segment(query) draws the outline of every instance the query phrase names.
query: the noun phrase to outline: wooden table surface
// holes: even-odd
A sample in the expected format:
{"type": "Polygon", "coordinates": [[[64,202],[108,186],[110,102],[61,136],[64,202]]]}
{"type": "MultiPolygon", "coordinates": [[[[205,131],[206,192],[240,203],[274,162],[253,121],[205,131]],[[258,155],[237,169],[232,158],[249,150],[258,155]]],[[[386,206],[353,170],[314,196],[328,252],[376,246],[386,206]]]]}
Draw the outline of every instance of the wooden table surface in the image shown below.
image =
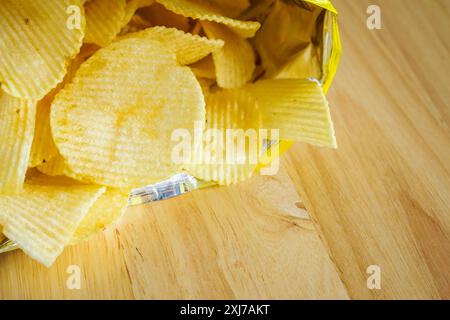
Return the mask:
{"type": "Polygon", "coordinates": [[[19,252],[0,255],[0,298],[121,298],[128,299],[205,298],[368,299],[413,298],[450,298],[450,91],[449,86],[450,76],[450,0],[334,0],[339,11],[344,54],[337,77],[329,94],[339,145],[339,150],[325,150],[297,144],[283,158],[279,174],[271,177],[255,177],[248,182],[236,186],[197,191],[178,198],[131,209],[118,226],[78,246],[68,248],[51,269],[46,269],[19,252]],[[378,4],[382,11],[382,30],[369,30],[366,26],[368,4],[378,4]],[[378,265],[381,271],[381,290],[368,290],[366,282],[368,265],[378,265]],[[78,265],[81,271],[81,290],[69,290],[66,285],[69,265],[78,265]]]}

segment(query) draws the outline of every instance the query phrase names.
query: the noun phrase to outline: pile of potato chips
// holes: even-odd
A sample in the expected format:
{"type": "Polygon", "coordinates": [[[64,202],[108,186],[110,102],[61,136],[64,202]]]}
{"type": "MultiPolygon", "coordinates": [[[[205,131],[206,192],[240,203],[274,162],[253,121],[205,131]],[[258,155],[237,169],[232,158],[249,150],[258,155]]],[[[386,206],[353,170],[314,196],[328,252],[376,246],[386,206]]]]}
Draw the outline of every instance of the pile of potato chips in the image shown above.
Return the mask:
{"type": "Polygon", "coordinates": [[[226,185],[247,179],[256,171],[256,164],[220,164],[197,161],[207,149],[210,156],[223,156],[223,148],[205,148],[205,140],[196,145],[190,161],[182,164],[171,161],[174,144],[171,133],[182,128],[194,136],[197,123],[201,129],[280,129],[280,140],[301,141],[324,147],[337,147],[324,89],[328,87],[334,72],[326,72],[331,59],[338,60],[326,47],[325,27],[334,25],[335,13],[329,1],[265,0],[0,0],[0,231],[29,255],[49,267],[67,245],[76,243],[115,222],[126,209],[130,190],[163,180],[184,171],[200,179],[226,185]]]}

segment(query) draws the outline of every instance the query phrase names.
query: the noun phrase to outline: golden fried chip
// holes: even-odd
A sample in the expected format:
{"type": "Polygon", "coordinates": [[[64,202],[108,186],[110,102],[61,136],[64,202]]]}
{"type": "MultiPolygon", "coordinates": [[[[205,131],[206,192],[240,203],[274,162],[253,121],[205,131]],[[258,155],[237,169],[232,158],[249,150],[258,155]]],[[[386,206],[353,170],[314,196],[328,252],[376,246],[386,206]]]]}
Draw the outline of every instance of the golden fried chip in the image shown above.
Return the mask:
{"type": "Polygon", "coordinates": [[[134,33],[129,33],[122,38],[144,38],[160,42],[165,48],[172,51],[176,54],[178,62],[183,65],[191,64],[205,57],[211,53],[219,50],[223,47],[224,43],[222,40],[218,40],[208,39],[208,38],[190,34],[174,28],[169,28],[161,26],[150,28],[134,33]]]}
{"type": "Polygon", "coordinates": [[[0,0],[0,82],[2,82],[2,89],[11,95],[24,99],[33,100],[38,100],[42,98],[62,80],[65,74],[68,63],[79,51],[84,35],[84,10],[79,0],[59,0],[36,1],[18,0],[0,0]]]}
{"type": "Polygon", "coordinates": [[[56,145],[70,170],[91,182],[112,187],[138,187],[165,179],[179,172],[180,165],[171,161],[171,151],[172,147],[171,134],[175,129],[185,128],[193,133],[195,121],[203,123],[205,118],[204,100],[200,85],[188,67],[182,67],[177,64],[175,55],[166,49],[158,42],[143,38],[128,38],[113,43],[109,46],[98,51],[80,67],[72,83],[66,86],[55,98],[51,112],[51,126],[56,145]]]}
{"type": "Polygon", "coordinates": [[[256,100],[247,91],[236,89],[238,90],[221,90],[208,95],[206,107],[206,127],[203,139],[203,144],[196,145],[191,160],[184,167],[187,171],[196,177],[205,181],[214,181],[222,185],[227,185],[245,180],[251,176],[256,168],[262,151],[262,141],[257,131],[262,127],[262,121],[256,100]]]}
{"type": "Polygon", "coordinates": [[[238,88],[250,81],[253,75],[255,68],[255,55],[252,47],[246,39],[240,37],[231,31],[226,27],[216,23],[210,22],[202,22],[206,34],[212,39],[221,39],[225,41],[225,44],[222,49],[213,53],[213,58],[215,66],[217,82],[220,87],[225,88],[238,88]]]}
{"type": "Polygon", "coordinates": [[[0,195],[0,224],[4,226],[3,234],[14,242],[27,254],[48,267],[52,265],[56,258],[60,255],[89,209],[94,203],[105,191],[104,187],[82,185],[65,178],[54,178],[38,177],[29,182],[25,183],[23,191],[18,195],[0,195]]]}
{"type": "Polygon", "coordinates": [[[22,100],[9,95],[0,90],[0,193],[16,193],[21,192],[28,166],[35,124],[36,103],[31,101],[22,100]]]}
{"type": "Polygon", "coordinates": [[[267,80],[259,81],[254,84],[247,85],[243,90],[247,90],[255,96],[259,104],[263,119],[264,128],[280,130],[280,139],[284,140],[301,141],[319,146],[337,148],[334,129],[327,100],[320,85],[315,81],[291,79],[280,79],[278,80],[267,80]]]}
{"type": "Polygon", "coordinates": [[[69,243],[73,245],[85,240],[86,240],[97,232],[102,230],[115,223],[126,210],[128,206],[128,200],[129,194],[113,189],[108,189],[94,204],[90,209],[73,235],[69,243]]]}
{"type": "Polygon", "coordinates": [[[206,0],[157,0],[155,1],[161,4],[167,9],[180,15],[196,19],[215,22],[222,24],[228,27],[237,34],[245,38],[253,37],[260,27],[259,22],[253,21],[242,21],[233,19],[225,16],[226,13],[221,10],[217,5],[210,1],[206,0]]]}
{"type": "Polygon", "coordinates": [[[109,45],[124,25],[126,2],[126,0],[90,0],[85,4],[86,18],[86,33],[84,41],[88,43],[93,43],[103,47],[109,45]]]}
{"type": "Polygon", "coordinates": [[[163,6],[158,3],[154,3],[152,6],[143,8],[138,11],[138,14],[148,21],[150,21],[153,26],[164,26],[170,28],[175,28],[181,30],[185,32],[190,32],[191,26],[190,19],[184,16],[180,15],[168,10],[163,6]]]}
{"type": "Polygon", "coordinates": [[[48,162],[59,153],[54,143],[51,131],[50,122],[50,107],[56,94],[63,88],[65,84],[70,82],[81,64],[99,48],[94,45],[85,44],[81,49],[79,54],[73,59],[63,80],[61,83],[41,100],[37,103],[36,117],[36,121],[33,141],[30,158],[30,167],[35,167],[48,162]]]}

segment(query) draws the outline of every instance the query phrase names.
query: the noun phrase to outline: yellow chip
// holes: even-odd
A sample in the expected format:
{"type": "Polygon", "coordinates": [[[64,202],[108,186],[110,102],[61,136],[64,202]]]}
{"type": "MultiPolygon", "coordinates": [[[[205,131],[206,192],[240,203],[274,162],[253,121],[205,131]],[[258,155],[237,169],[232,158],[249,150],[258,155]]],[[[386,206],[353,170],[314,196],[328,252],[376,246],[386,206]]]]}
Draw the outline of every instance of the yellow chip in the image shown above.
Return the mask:
{"type": "Polygon", "coordinates": [[[29,161],[35,123],[36,103],[34,102],[23,100],[13,97],[5,93],[0,90],[0,186],[0,193],[17,193],[21,191],[24,181],[29,161]]]}
{"type": "Polygon", "coordinates": [[[33,141],[30,158],[30,167],[35,167],[48,162],[59,153],[54,143],[51,131],[50,122],[50,107],[56,94],[63,88],[65,84],[70,82],[81,64],[99,48],[94,45],[87,44],[82,47],[79,54],[72,61],[65,77],[63,81],[40,101],[37,106],[36,117],[36,122],[33,141]]]}
{"type": "Polygon", "coordinates": [[[84,41],[88,43],[93,43],[103,47],[109,45],[124,25],[126,2],[126,0],[90,0],[85,4],[86,18],[86,33],[84,41]]]}
{"type": "Polygon", "coordinates": [[[79,51],[84,35],[84,10],[79,0],[54,0],[38,1],[16,0],[0,0],[0,82],[2,82],[2,89],[11,95],[24,99],[33,100],[38,100],[42,98],[62,80],[65,74],[68,63],[79,51]]]}
{"type": "Polygon", "coordinates": [[[242,38],[230,31],[227,27],[211,22],[202,22],[206,34],[212,39],[221,39],[225,41],[225,44],[222,49],[213,53],[213,58],[215,66],[217,82],[220,87],[225,88],[239,88],[251,80],[255,69],[255,55],[253,49],[248,40],[242,38]]]}
{"type": "Polygon", "coordinates": [[[203,139],[203,143],[196,146],[191,159],[184,167],[187,171],[196,177],[205,181],[214,181],[222,185],[227,185],[241,181],[251,177],[258,164],[262,149],[263,142],[259,134],[259,129],[262,125],[259,109],[255,99],[247,92],[243,90],[221,90],[208,95],[206,107],[206,127],[203,139]]]}
{"type": "Polygon", "coordinates": [[[184,32],[174,28],[169,28],[161,26],[150,28],[134,33],[130,33],[124,36],[127,38],[144,38],[160,42],[165,48],[172,51],[176,54],[178,62],[183,65],[191,64],[205,57],[211,53],[219,50],[223,47],[224,43],[222,40],[214,40],[184,32]]]}
{"type": "Polygon", "coordinates": [[[114,189],[108,189],[94,204],[90,209],[73,235],[69,243],[73,245],[85,240],[86,240],[97,232],[102,230],[115,223],[126,210],[128,206],[128,194],[114,189]]]}
{"type": "Polygon", "coordinates": [[[200,85],[188,67],[182,67],[177,64],[175,55],[166,49],[158,42],[143,38],[128,38],[113,43],[109,46],[98,51],[80,67],[71,84],[67,85],[55,98],[51,112],[51,125],[55,142],[68,167],[76,174],[82,176],[89,181],[99,184],[117,188],[137,187],[163,180],[179,172],[180,165],[170,160],[173,143],[170,138],[174,130],[182,128],[194,132],[194,122],[205,122],[204,100],[200,85]]]}
{"type": "Polygon", "coordinates": [[[263,80],[247,86],[244,89],[249,91],[256,97],[262,114],[264,127],[270,129],[280,129],[280,140],[303,141],[314,145],[335,148],[337,147],[334,129],[327,100],[320,85],[315,81],[291,79],[282,79],[278,80],[263,80]]]}
{"type": "Polygon", "coordinates": [[[192,71],[196,76],[197,78],[216,79],[216,72],[213,59],[212,60],[212,55],[209,55],[209,56],[190,65],[189,66],[192,71]]]}
{"type": "Polygon", "coordinates": [[[217,5],[207,0],[155,0],[169,10],[174,12],[180,15],[196,19],[215,22],[222,24],[228,27],[237,34],[245,38],[253,37],[260,27],[259,22],[253,21],[242,21],[226,17],[217,5]]]}
{"type": "Polygon", "coordinates": [[[65,178],[54,178],[38,177],[25,184],[23,192],[18,195],[0,195],[0,224],[4,227],[3,232],[8,238],[17,243],[20,248],[30,256],[48,267],[52,265],[56,258],[60,255],[89,209],[94,203],[105,191],[104,187],[82,185],[65,178]]]}
{"type": "Polygon", "coordinates": [[[191,27],[190,19],[184,16],[180,15],[168,10],[163,6],[158,3],[152,4],[152,6],[140,9],[138,12],[138,14],[147,20],[151,22],[153,26],[164,26],[172,28],[176,28],[183,31],[188,32],[190,31],[191,27]]]}

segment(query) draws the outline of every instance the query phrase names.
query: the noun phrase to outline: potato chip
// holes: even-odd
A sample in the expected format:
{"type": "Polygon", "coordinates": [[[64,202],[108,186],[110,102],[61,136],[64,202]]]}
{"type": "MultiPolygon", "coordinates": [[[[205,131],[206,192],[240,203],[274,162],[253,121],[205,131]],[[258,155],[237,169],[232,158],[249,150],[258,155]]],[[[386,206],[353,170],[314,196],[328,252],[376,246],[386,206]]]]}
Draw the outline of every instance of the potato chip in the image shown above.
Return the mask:
{"type": "Polygon", "coordinates": [[[54,178],[38,177],[29,182],[25,183],[23,192],[18,195],[0,195],[0,222],[4,227],[3,234],[14,242],[27,254],[49,268],[61,253],[70,240],[78,226],[92,205],[105,191],[104,187],[82,185],[66,178],[54,178]]]}
{"type": "Polygon", "coordinates": [[[36,121],[33,141],[30,158],[30,167],[35,167],[50,161],[53,157],[57,155],[58,151],[54,143],[50,126],[50,107],[56,94],[63,88],[65,84],[70,82],[81,64],[99,48],[94,45],[86,44],[81,48],[80,52],[72,61],[65,76],[63,81],[40,101],[37,105],[36,117],[36,121]]]}
{"type": "Polygon", "coordinates": [[[216,72],[213,60],[211,55],[209,55],[209,56],[190,65],[189,66],[192,71],[196,76],[197,78],[216,79],[216,72]]]}
{"type": "Polygon", "coordinates": [[[150,28],[134,33],[129,33],[123,37],[144,38],[160,42],[165,48],[172,51],[176,54],[178,62],[183,65],[191,64],[205,57],[211,53],[219,50],[223,47],[224,43],[222,40],[218,40],[208,39],[208,38],[190,34],[174,28],[169,28],[161,26],[150,28]]]}
{"type": "Polygon", "coordinates": [[[13,0],[0,0],[0,82],[2,82],[2,89],[13,96],[29,100],[40,100],[63,79],[69,61],[79,52],[84,35],[84,10],[79,0],[57,0],[39,1],[13,0]],[[79,8],[72,13],[65,11],[71,8],[79,8]]]}
{"type": "Polygon", "coordinates": [[[33,136],[35,121],[36,103],[31,101],[22,100],[9,95],[0,90],[0,135],[1,139],[0,148],[0,193],[16,193],[21,192],[28,166],[33,136]]]}
{"type": "Polygon", "coordinates": [[[206,34],[212,39],[221,39],[225,41],[225,44],[222,49],[213,53],[213,58],[215,66],[217,82],[220,87],[225,88],[238,88],[250,81],[253,75],[255,68],[255,55],[252,47],[247,40],[237,35],[224,26],[213,22],[202,22],[206,34]]]}
{"type": "Polygon", "coordinates": [[[171,135],[174,130],[182,128],[194,132],[194,122],[205,122],[204,100],[200,85],[188,67],[182,67],[177,64],[175,55],[163,47],[160,43],[144,38],[128,38],[113,43],[109,46],[98,51],[80,67],[71,84],[67,85],[55,98],[51,112],[51,124],[55,142],[68,167],[74,172],[95,183],[112,187],[139,187],[165,179],[179,172],[180,165],[171,161],[172,140],[171,135]]]}
{"type": "Polygon", "coordinates": [[[154,26],[163,26],[171,28],[175,28],[181,30],[185,32],[189,32],[191,28],[191,23],[190,19],[182,15],[180,15],[168,10],[163,6],[158,3],[155,3],[151,6],[140,9],[137,13],[145,19],[149,21],[154,26]]]}
{"type": "Polygon", "coordinates": [[[129,194],[115,189],[108,189],[94,204],[89,210],[70,240],[70,244],[73,245],[88,239],[89,237],[115,223],[126,210],[128,206],[128,200],[129,194]]]}
{"type": "Polygon", "coordinates": [[[126,2],[126,0],[90,0],[85,4],[86,18],[86,33],[84,41],[87,43],[93,43],[103,47],[109,45],[124,25],[126,2]]]}
{"type": "Polygon", "coordinates": [[[259,81],[254,84],[247,85],[244,89],[249,91],[256,97],[262,113],[264,127],[270,129],[280,129],[280,139],[285,140],[302,141],[319,146],[337,148],[334,129],[327,100],[320,85],[315,81],[291,79],[281,79],[279,80],[267,80],[259,81]]]}
{"type": "Polygon", "coordinates": [[[209,94],[206,100],[206,127],[203,139],[203,144],[196,146],[191,159],[184,167],[188,172],[196,177],[205,181],[214,181],[222,185],[227,185],[241,181],[251,177],[258,164],[263,142],[260,138],[258,131],[262,126],[262,121],[256,100],[247,91],[236,89],[238,90],[222,90],[209,94]]]}
{"type": "Polygon", "coordinates": [[[224,14],[216,4],[207,0],[155,0],[167,9],[180,15],[196,19],[215,22],[222,24],[230,28],[234,32],[242,37],[247,38],[253,37],[260,27],[259,22],[253,21],[243,21],[237,20],[224,16],[224,14]]]}

